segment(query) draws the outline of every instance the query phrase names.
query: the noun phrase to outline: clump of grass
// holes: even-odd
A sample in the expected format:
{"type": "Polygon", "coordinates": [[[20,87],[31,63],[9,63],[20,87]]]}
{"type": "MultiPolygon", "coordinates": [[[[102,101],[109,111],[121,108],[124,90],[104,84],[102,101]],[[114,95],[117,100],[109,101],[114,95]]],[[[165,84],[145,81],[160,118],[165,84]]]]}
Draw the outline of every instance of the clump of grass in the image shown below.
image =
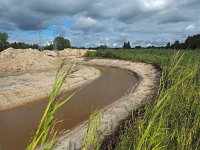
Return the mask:
{"type": "Polygon", "coordinates": [[[50,95],[50,98],[47,105],[43,115],[40,121],[36,131],[33,136],[31,140],[26,149],[29,150],[33,150],[37,147],[36,146],[44,147],[44,149],[51,149],[53,146],[53,142],[56,137],[58,134],[58,130],[54,131],[51,131],[55,129],[54,128],[55,124],[59,123],[60,121],[55,119],[55,114],[58,109],[68,101],[70,100],[70,98],[76,93],[74,93],[66,99],[61,101],[59,100],[60,98],[60,91],[63,84],[70,74],[72,70],[73,66],[73,64],[69,65],[67,69],[63,71],[62,69],[65,65],[65,61],[63,59],[63,61],[59,68],[57,69],[55,81],[50,95]],[[49,133],[52,132],[52,134],[49,133]]]}
{"type": "Polygon", "coordinates": [[[85,150],[91,149],[92,150],[99,150],[104,137],[104,134],[99,131],[99,130],[101,123],[102,115],[103,114],[95,112],[92,113],[89,118],[87,124],[87,131],[84,137],[83,143],[82,145],[82,149],[85,150]]]}
{"type": "Polygon", "coordinates": [[[116,58],[137,61],[141,61],[154,64],[160,64],[162,68],[162,76],[160,80],[160,87],[159,94],[155,100],[155,101],[146,105],[142,114],[133,113],[132,122],[127,125],[125,130],[123,131],[115,148],[115,149],[120,150],[124,149],[129,150],[153,150],[163,149],[178,150],[176,149],[185,150],[199,150],[200,144],[200,56],[200,51],[185,51],[161,50],[122,50],[118,51],[110,50],[104,50],[106,51],[88,52],[87,56],[96,57],[116,58]]]}

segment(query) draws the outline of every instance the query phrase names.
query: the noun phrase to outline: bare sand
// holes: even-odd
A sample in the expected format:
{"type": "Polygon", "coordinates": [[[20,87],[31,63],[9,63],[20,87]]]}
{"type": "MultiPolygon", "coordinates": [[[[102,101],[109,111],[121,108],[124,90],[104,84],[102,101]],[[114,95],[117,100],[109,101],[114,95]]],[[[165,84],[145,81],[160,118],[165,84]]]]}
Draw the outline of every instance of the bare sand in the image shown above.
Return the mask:
{"type": "Polygon", "coordinates": [[[35,49],[17,49],[9,48],[1,52],[0,53],[0,73],[7,72],[30,71],[28,70],[45,70],[54,68],[59,64],[61,60],[60,58],[62,57],[69,58],[78,57],[82,57],[87,51],[88,50],[70,49],[66,49],[62,51],[56,51],[58,52],[46,50],[42,51],[39,51],[35,49]]]}
{"type": "MultiPolygon", "coordinates": [[[[138,78],[138,83],[133,85],[131,90],[126,92],[128,93],[110,105],[100,110],[103,117],[102,118],[98,133],[106,134],[107,135],[111,135],[118,131],[123,121],[124,121],[131,116],[133,110],[137,109],[140,106],[146,103],[151,100],[153,96],[155,96],[159,85],[160,71],[156,69],[153,65],[139,62],[135,62],[119,60],[103,59],[94,59],[86,60],[79,58],[81,59],[77,59],[77,62],[87,65],[95,65],[112,67],[116,67],[124,69],[131,71],[136,74],[137,74],[138,78]]],[[[56,141],[56,145],[57,145],[54,149],[60,150],[65,149],[73,150],[76,149],[81,149],[82,143],[85,135],[87,131],[87,121],[86,121],[76,127],[64,135],[56,141]]]]}
{"type": "MultiPolygon", "coordinates": [[[[103,133],[112,134],[118,129],[122,122],[124,120],[130,116],[132,111],[149,101],[155,93],[157,88],[158,89],[160,73],[153,65],[139,62],[135,62],[119,60],[103,59],[89,59],[82,58],[86,51],[76,50],[70,50],[70,49],[58,52],[46,51],[39,52],[38,50],[23,50],[8,49],[0,53],[0,99],[0,110],[5,110],[28,103],[49,95],[55,76],[55,69],[63,58],[68,58],[68,62],[75,62],[80,65],[76,68],[73,73],[64,86],[64,90],[69,90],[75,87],[80,86],[93,80],[100,76],[100,72],[94,68],[89,66],[95,65],[112,67],[116,67],[128,70],[138,75],[139,79],[137,85],[134,84],[132,88],[126,95],[107,107],[100,110],[103,114],[102,122],[99,130],[103,133]]],[[[80,149],[85,134],[87,130],[87,123],[83,121],[83,123],[58,139],[56,149],[80,149]]]]}
{"type": "MultiPolygon", "coordinates": [[[[85,51],[75,50],[69,50],[67,49],[60,52],[48,51],[43,51],[41,52],[37,50],[27,49],[26,50],[16,49],[9,48],[0,53],[0,111],[11,109],[20,106],[24,105],[31,102],[36,101],[49,96],[55,79],[56,69],[59,65],[64,56],[66,58],[77,57],[81,57],[85,51]]],[[[62,90],[66,91],[74,89],[84,85],[96,79],[101,75],[100,71],[92,67],[85,66],[81,65],[77,65],[73,68],[73,72],[66,81],[62,89],[62,90]]]]}

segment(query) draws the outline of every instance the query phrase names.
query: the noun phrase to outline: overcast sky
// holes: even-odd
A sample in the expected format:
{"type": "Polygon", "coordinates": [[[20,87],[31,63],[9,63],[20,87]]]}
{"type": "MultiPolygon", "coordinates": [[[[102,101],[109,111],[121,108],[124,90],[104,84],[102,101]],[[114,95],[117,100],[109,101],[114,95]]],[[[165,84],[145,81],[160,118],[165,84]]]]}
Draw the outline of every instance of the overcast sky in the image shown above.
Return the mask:
{"type": "Polygon", "coordinates": [[[29,43],[36,43],[41,44],[47,41],[51,41],[56,36],[63,36],[69,39],[74,46],[82,46],[86,47],[93,46],[97,46],[101,44],[106,44],[113,47],[122,46],[124,41],[130,41],[132,46],[139,45],[145,46],[152,45],[165,45],[168,41],[173,42],[176,40],[184,41],[187,36],[200,33],[200,0],[1,0],[0,9],[0,32],[7,32],[9,35],[9,42],[17,41],[29,43]]]}

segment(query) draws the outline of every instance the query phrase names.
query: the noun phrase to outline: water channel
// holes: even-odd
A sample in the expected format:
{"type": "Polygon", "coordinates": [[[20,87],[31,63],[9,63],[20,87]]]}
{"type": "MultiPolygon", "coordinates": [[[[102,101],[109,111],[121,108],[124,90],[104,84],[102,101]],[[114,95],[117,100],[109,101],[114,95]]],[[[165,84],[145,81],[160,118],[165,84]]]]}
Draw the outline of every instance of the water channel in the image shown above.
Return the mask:
{"type": "MultiPolygon", "coordinates": [[[[60,130],[69,130],[76,126],[88,118],[91,113],[95,110],[99,110],[105,106],[110,104],[125,94],[129,88],[131,88],[137,80],[131,72],[122,69],[116,68],[100,67],[96,67],[101,71],[102,75],[101,77],[87,85],[82,87],[75,96],[58,111],[56,115],[64,120],[61,125],[60,130]]],[[[25,105],[11,110],[0,112],[0,149],[5,150],[24,150],[31,137],[31,134],[36,127],[43,113],[48,100],[48,98],[42,100],[25,105]]],[[[65,94],[68,95],[79,89],[76,89],[65,94]]]]}

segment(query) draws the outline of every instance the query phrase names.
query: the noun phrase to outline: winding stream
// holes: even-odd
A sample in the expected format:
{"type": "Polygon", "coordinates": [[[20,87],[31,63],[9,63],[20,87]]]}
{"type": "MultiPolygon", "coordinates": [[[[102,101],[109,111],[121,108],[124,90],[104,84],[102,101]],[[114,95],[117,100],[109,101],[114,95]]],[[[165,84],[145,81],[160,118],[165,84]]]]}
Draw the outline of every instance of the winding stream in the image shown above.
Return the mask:
{"type": "MultiPolygon", "coordinates": [[[[102,73],[101,77],[89,84],[81,88],[75,96],[57,112],[57,116],[64,120],[61,125],[60,130],[69,130],[88,118],[89,115],[95,110],[101,109],[103,107],[110,104],[125,94],[128,89],[136,83],[136,79],[132,73],[118,68],[97,67],[102,73]]],[[[14,109],[8,111],[0,112],[0,149],[5,150],[21,150],[25,148],[31,137],[31,134],[37,125],[41,117],[47,103],[48,99],[43,99],[43,100],[28,104],[24,106],[14,109]]],[[[75,91],[71,91],[65,94],[69,95],[75,91]]]]}

